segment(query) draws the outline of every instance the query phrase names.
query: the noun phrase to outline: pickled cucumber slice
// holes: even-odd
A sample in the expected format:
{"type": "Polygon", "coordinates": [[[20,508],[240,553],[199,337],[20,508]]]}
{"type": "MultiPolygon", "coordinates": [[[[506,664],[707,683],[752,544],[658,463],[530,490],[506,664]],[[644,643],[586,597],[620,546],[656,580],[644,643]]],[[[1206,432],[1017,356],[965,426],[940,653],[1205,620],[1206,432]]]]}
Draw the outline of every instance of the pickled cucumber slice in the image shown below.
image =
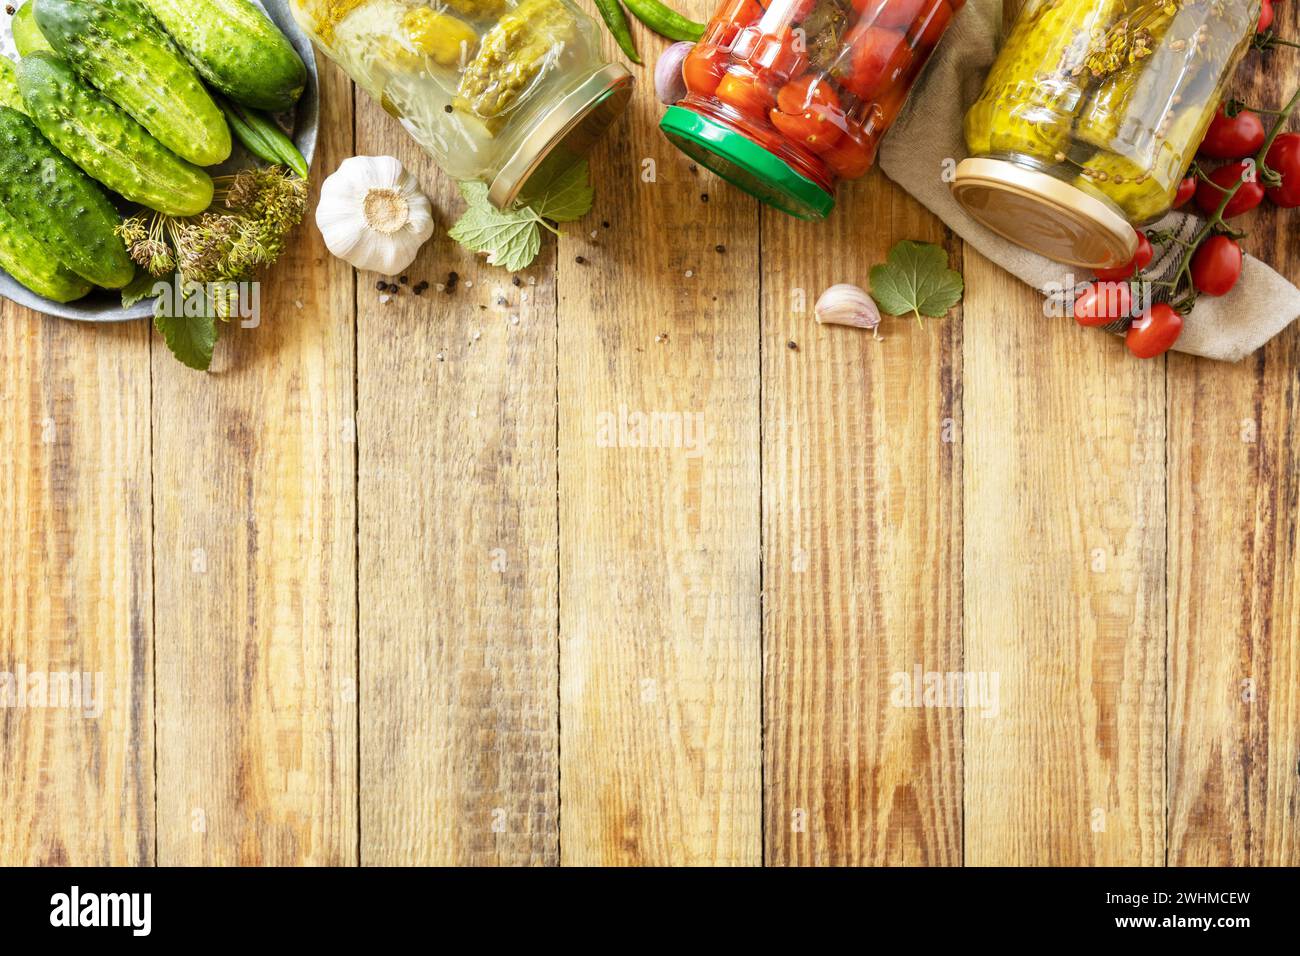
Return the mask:
{"type": "Polygon", "coordinates": [[[403,29],[412,47],[443,66],[454,66],[463,61],[468,61],[478,46],[478,34],[465,22],[449,15],[437,13],[428,7],[415,7],[403,19],[403,29]]]}
{"type": "Polygon", "coordinates": [[[483,36],[479,51],[462,76],[454,107],[489,121],[501,116],[514,106],[548,65],[554,62],[566,46],[577,38],[577,25],[571,12],[556,0],[524,0],[519,6],[507,13],[483,36]]]}

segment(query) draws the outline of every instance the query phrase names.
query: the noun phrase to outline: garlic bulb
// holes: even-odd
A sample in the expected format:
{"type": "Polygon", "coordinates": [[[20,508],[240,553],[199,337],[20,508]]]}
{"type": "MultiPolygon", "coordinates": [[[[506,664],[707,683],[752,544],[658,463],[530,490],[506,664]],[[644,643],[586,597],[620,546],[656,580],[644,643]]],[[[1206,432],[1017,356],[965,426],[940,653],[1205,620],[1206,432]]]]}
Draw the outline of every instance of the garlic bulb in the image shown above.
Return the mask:
{"type": "Polygon", "coordinates": [[[874,334],[881,322],[881,316],[878,308],[871,296],[859,287],[849,284],[838,284],[830,287],[820,297],[815,307],[815,314],[817,323],[843,325],[872,330],[874,334]]]}
{"type": "Polygon", "coordinates": [[[409,268],[420,248],[432,237],[434,226],[431,203],[421,191],[418,182],[394,157],[363,157],[349,158],[324,182],[316,215],[317,224],[331,253],[359,269],[392,275],[409,268]]]}

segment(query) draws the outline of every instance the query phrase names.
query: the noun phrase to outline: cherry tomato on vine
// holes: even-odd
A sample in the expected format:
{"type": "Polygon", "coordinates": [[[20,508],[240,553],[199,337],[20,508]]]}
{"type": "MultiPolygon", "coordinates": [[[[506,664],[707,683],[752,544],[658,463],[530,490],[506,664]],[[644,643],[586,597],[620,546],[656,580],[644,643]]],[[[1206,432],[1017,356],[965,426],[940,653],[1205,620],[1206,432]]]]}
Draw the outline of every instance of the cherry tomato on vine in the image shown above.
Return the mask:
{"type": "Polygon", "coordinates": [[[1233,288],[1241,275],[1243,263],[1243,254],[1239,244],[1228,236],[1214,235],[1204,241],[1195,252],[1191,264],[1191,274],[1194,286],[1198,291],[1211,296],[1223,296],[1233,288]]]}
{"type": "Polygon", "coordinates": [[[1291,132],[1280,134],[1271,147],[1266,158],[1266,165],[1282,177],[1281,186],[1271,187],[1266,190],[1268,198],[1276,205],[1283,208],[1293,208],[1300,207],[1300,133],[1291,132]]]}
{"type": "Polygon", "coordinates": [[[1126,346],[1136,358],[1153,358],[1166,352],[1175,344],[1183,328],[1183,317],[1167,304],[1159,303],[1133,321],[1126,335],[1126,346]]]}
{"type": "Polygon", "coordinates": [[[887,85],[895,81],[906,69],[913,54],[902,33],[874,26],[863,26],[864,21],[852,29],[845,40],[852,50],[849,75],[842,78],[842,85],[862,99],[869,100],[887,85]]]}
{"type": "Polygon", "coordinates": [[[826,76],[809,73],[783,86],[777,95],[777,107],[769,112],[772,124],[790,141],[819,153],[831,148],[842,137],[844,121],[839,99],[826,76]]]}
{"type": "Polygon", "coordinates": [[[1174,210],[1184,207],[1195,196],[1199,180],[1195,174],[1187,176],[1180,182],[1173,205],[1174,210]]]}
{"type": "Polygon", "coordinates": [[[1222,202],[1227,190],[1237,184],[1242,183],[1222,213],[1224,219],[1229,219],[1254,209],[1259,205],[1264,196],[1264,188],[1256,179],[1253,165],[1243,162],[1236,162],[1216,169],[1209,176],[1209,182],[1202,181],[1197,185],[1196,204],[1205,214],[1213,214],[1222,202]]]}
{"type": "Polygon", "coordinates": [[[1132,294],[1130,286],[1127,282],[1095,282],[1085,286],[1075,299],[1073,313],[1077,323],[1086,327],[1103,326],[1130,316],[1132,309],[1132,294]]]}
{"type": "Polygon", "coordinates": [[[1271,0],[1263,0],[1259,22],[1257,28],[1257,32],[1263,33],[1269,30],[1273,23],[1275,14],[1271,0]]]}
{"type": "Polygon", "coordinates": [[[1234,116],[1228,116],[1222,103],[1216,112],[1199,149],[1200,155],[1220,159],[1242,159],[1255,155],[1264,144],[1266,133],[1262,120],[1256,113],[1243,109],[1234,116]]]}
{"type": "Polygon", "coordinates": [[[1115,282],[1129,279],[1147,267],[1155,255],[1145,232],[1137,231],[1138,242],[1137,249],[1132,260],[1123,266],[1106,269],[1095,270],[1096,279],[1104,281],[1115,282]]]}

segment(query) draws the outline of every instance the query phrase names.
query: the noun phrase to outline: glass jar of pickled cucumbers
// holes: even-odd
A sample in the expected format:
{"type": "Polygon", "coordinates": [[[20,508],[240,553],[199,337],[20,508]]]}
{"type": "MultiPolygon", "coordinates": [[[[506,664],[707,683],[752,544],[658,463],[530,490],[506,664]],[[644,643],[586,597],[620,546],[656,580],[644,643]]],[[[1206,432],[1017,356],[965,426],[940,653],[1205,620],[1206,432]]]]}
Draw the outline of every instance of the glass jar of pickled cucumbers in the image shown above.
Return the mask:
{"type": "Polygon", "coordinates": [[[668,110],[660,126],[672,141],[700,163],[769,204],[802,219],[822,219],[832,210],[837,182],[863,176],[873,165],[879,141],[895,120],[914,82],[965,0],[725,0],[682,66],[687,96],[668,110]]]}
{"type": "Polygon", "coordinates": [[[953,186],[956,197],[973,216],[1003,236],[1057,261],[1093,268],[1123,266],[1136,252],[1134,228],[1167,213],[1229,82],[1256,29],[1262,0],[1027,0],[965,122],[965,135],[972,157],[959,165],[953,186]]]}
{"type": "Polygon", "coordinates": [[[489,199],[501,209],[510,206],[540,167],[575,163],[626,107],[633,79],[626,69],[603,60],[596,23],[565,0],[290,0],[294,16],[318,46],[395,117],[446,173],[459,180],[481,180],[489,185],[489,199]]]}

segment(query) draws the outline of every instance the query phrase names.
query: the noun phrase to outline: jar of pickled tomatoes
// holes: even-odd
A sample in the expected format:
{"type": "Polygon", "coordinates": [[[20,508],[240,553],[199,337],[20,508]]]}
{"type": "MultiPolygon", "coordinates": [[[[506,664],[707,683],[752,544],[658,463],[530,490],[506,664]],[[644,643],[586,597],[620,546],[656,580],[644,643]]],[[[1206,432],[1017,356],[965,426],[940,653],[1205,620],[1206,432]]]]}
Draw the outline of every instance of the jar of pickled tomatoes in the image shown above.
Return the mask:
{"type": "Polygon", "coordinates": [[[682,65],[687,96],[668,110],[660,125],[670,140],[704,166],[768,204],[802,219],[822,219],[832,210],[837,182],[862,177],[874,163],[878,143],[897,116],[909,91],[963,0],[726,0],[682,65]]]}
{"type": "Polygon", "coordinates": [[[1137,244],[1134,229],[1167,213],[1258,23],[1262,0],[1027,0],[965,121],[965,137],[973,156],[959,164],[952,190],[968,212],[995,232],[1051,259],[1090,268],[1120,267],[1132,259],[1137,244]]]}

